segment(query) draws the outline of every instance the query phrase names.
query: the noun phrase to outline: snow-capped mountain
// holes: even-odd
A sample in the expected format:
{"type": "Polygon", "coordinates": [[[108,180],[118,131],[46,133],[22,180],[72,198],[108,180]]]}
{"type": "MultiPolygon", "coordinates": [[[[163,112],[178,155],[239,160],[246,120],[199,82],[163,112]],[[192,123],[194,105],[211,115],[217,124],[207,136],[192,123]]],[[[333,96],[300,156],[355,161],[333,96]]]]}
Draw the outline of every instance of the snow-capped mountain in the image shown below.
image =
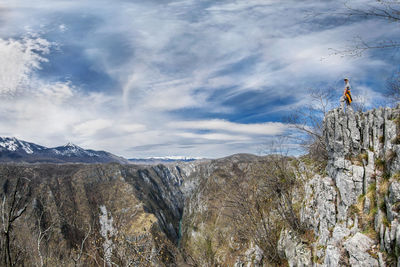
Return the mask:
{"type": "Polygon", "coordinates": [[[123,158],[104,151],[87,150],[71,143],[65,145],[52,148],[49,148],[14,138],[7,138],[0,137],[0,162],[19,162],[36,163],[41,162],[64,163],[106,163],[108,162],[129,163],[129,161],[123,158]]]}
{"type": "Polygon", "coordinates": [[[0,137],[0,153],[5,151],[20,152],[24,152],[28,154],[32,154],[35,152],[40,151],[47,148],[42,146],[27,142],[19,140],[15,138],[4,138],[0,137]]]}

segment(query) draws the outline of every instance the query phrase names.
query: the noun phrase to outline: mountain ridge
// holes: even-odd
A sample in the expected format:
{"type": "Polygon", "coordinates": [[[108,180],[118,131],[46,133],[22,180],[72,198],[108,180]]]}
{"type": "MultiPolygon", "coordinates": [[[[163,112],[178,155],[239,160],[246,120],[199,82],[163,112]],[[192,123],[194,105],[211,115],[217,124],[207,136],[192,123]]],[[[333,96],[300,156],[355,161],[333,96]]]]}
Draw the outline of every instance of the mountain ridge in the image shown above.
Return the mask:
{"type": "Polygon", "coordinates": [[[114,162],[124,164],[129,164],[128,160],[124,158],[105,151],[98,151],[90,149],[84,149],[70,142],[63,146],[59,146],[50,148],[40,145],[18,139],[14,137],[0,137],[0,162],[5,163],[15,162],[20,163],[107,163],[114,162]]]}

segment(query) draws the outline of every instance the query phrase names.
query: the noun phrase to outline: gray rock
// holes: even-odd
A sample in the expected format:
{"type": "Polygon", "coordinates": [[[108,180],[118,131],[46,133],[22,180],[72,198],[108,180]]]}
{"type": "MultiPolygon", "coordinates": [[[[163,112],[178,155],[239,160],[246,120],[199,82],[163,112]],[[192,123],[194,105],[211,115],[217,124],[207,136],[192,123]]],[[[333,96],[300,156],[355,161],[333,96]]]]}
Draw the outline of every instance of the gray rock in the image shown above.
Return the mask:
{"type": "MultiPolygon", "coordinates": [[[[301,211],[301,220],[312,227],[317,237],[319,249],[315,252],[319,259],[324,257],[324,262],[322,266],[338,266],[343,253],[343,247],[348,252],[351,266],[384,266],[384,261],[381,254],[379,262],[367,252],[372,248],[374,241],[360,233],[358,226],[358,215],[349,214],[350,207],[357,203],[361,194],[367,195],[370,185],[376,182],[378,191],[381,184],[382,174],[376,170],[375,162],[378,158],[386,160],[386,166],[392,175],[400,170],[400,153],[400,145],[392,144],[392,140],[397,136],[397,127],[393,119],[400,114],[400,104],[397,109],[383,108],[373,110],[363,113],[351,113],[341,114],[337,108],[329,112],[324,119],[324,129],[323,134],[327,145],[328,159],[326,170],[329,177],[323,177],[316,176],[307,182],[304,206],[301,211]],[[357,158],[361,153],[366,154],[368,159],[363,156],[361,163],[357,158]],[[384,155],[394,155],[389,162],[384,155]],[[329,184],[328,180],[334,183],[329,184]]],[[[374,228],[379,235],[380,248],[389,251],[396,245],[400,248],[400,226],[398,222],[399,215],[393,207],[396,202],[400,202],[400,183],[396,181],[389,186],[389,193],[385,198],[387,212],[378,209],[374,219],[374,228]],[[390,220],[391,227],[386,228],[383,223],[385,215],[390,220]]],[[[376,203],[372,203],[369,194],[364,200],[363,214],[369,214],[373,205],[381,202],[382,196],[376,196],[376,203]]],[[[375,245],[374,251],[379,245],[375,245]]]]}
{"type": "Polygon", "coordinates": [[[370,255],[367,251],[371,249],[372,245],[374,244],[373,240],[361,233],[357,233],[343,244],[345,248],[349,254],[350,258],[350,262],[351,266],[358,266],[362,267],[369,266],[378,266],[378,261],[370,255]]]}
{"type": "Polygon", "coordinates": [[[386,265],[383,259],[383,256],[381,252],[378,252],[378,259],[379,267],[386,267],[386,265]]]}
{"type": "Polygon", "coordinates": [[[385,231],[385,227],[382,222],[380,225],[379,235],[380,239],[380,243],[381,251],[383,251],[385,247],[384,237],[385,231]]]}
{"type": "Polygon", "coordinates": [[[395,243],[397,247],[400,247],[400,224],[399,224],[396,229],[396,241],[395,243]]]}
{"type": "Polygon", "coordinates": [[[332,245],[328,245],[326,251],[325,259],[324,262],[324,266],[339,266],[339,262],[341,254],[340,255],[340,251],[338,247],[332,245]]]}
{"type": "Polygon", "coordinates": [[[391,221],[390,232],[390,238],[392,244],[396,239],[397,233],[397,229],[399,225],[397,218],[396,220],[391,221]]]}
{"type": "Polygon", "coordinates": [[[371,204],[369,197],[365,197],[364,200],[364,206],[363,211],[366,215],[367,214],[370,212],[370,208],[371,204]]]}
{"type": "Polygon", "coordinates": [[[328,177],[321,177],[317,175],[314,178],[307,182],[305,186],[306,190],[305,202],[301,211],[301,219],[303,223],[305,223],[313,228],[315,233],[318,233],[319,239],[318,241],[320,245],[325,245],[329,237],[330,233],[329,229],[334,227],[336,223],[336,199],[337,193],[332,179],[328,177]]]}
{"type": "Polygon", "coordinates": [[[260,267],[262,266],[263,252],[257,245],[255,245],[248,249],[245,253],[247,262],[247,266],[260,267]]]}
{"type": "Polygon", "coordinates": [[[383,217],[382,211],[379,208],[375,216],[374,221],[374,227],[375,231],[379,233],[381,229],[383,217]]]}
{"type": "Polygon", "coordinates": [[[346,227],[343,225],[338,224],[334,229],[332,234],[332,238],[329,240],[329,244],[336,246],[340,244],[342,240],[350,235],[350,230],[346,227]]]}
{"type": "Polygon", "coordinates": [[[395,181],[391,183],[389,187],[389,201],[393,204],[400,201],[400,183],[396,181],[395,181]]]}
{"type": "Polygon", "coordinates": [[[391,245],[390,234],[388,226],[385,231],[384,238],[384,246],[387,252],[390,253],[391,251],[391,245]]]}
{"type": "Polygon", "coordinates": [[[293,231],[285,230],[281,232],[280,238],[278,242],[278,250],[279,254],[282,258],[286,258],[288,260],[289,266],[294,266],[298,267],[305,266],[311,266],[311,250],[305,245],[301,241],[293,231]]]}

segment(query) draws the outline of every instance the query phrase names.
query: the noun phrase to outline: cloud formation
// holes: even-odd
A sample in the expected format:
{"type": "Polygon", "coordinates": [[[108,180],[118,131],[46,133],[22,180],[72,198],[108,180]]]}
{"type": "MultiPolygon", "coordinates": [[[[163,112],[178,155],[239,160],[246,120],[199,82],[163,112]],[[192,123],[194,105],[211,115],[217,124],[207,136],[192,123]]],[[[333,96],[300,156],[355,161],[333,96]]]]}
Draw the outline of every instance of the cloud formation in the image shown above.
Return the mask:
{"type": "Polygon", "coordinates": [[[0,39],[0,86],[0,94],[14,94],[21,88],[29,86],[31,75],[35,70],[40,69],[40,64],[48,60],[41,55],[50,53],[49,52],[50,43],[46,40],[41,38],[32,38],[26,37],[19,41],[11,39],[5,40],[0,39]]]}
{"type": "MultiPolygon", "coordinates": [[[[2,3],[0,27],[0,135],[13,136],[48,146],[57,145],[71,141],[86,148],[103,149],[127,157],[163,156],[168,155],[219,157],[241,152],[257,153],[264,144],[289,131],[287,126],[281,122],[283,116],[293,108],[307,103],[306,92],[308,88],[334,87],[339,95],[342,90],[342,78],[349,75],[354,94],[364,95],[367,106],[374,105],[387,76],[397,69],[397,55],[384,52],[367,51],[361,58],[333,56],[333,49],[345,49],[357,35],[368,41],[399,37],[397,26],[371,18],[348,18],[342,14],[343,4],[339,1],[267,1],[263,0],[215,1],[126,1],[88,0],[76,2],[39,0],[33,5],[21,0],[7,0],[2,3]],[[319,16],[308,16],[311,12],[319,16]]],[[[359,0],[358,5],[369,2],[359,0]]]]}

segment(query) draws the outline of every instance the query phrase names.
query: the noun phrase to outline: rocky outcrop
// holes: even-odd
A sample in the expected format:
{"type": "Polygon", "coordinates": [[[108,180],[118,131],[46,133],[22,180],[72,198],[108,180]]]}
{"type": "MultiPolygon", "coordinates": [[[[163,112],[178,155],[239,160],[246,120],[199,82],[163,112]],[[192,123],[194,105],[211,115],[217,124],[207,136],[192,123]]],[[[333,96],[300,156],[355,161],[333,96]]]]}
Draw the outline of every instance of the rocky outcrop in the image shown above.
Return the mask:
{"type": "Polygon", "coordinates": [[[378,266],[378,260],[372,257],[368,252],[371,248],[374,243],[372,239],[358,232],[356,234],[346,241],[344,242],[344,246],[348,253],[349,257],[349,262],[351,266],[378,266]]]}
{"type": "MultiPolygon", "coordinates": [[[[328,159],[325,176],[315,175],[305,183],[305,191],[304,204],[300,212],[301,220],[313,230],[317,239],[311,246],[313,250],[313,261],[315,266],[385,266],[385,261],[399,262],[398,248],[400,233],[398,212],[400,205],[400,159],[398,155],[400,147],[400,106],[396,108],[382,108],[362,113],[356,113],[352,112],[344,113],[337,109],[330,111],[324,119],[324,135],[327,147],[328,159]]],[[[299,257],[295,255],[288,259],[289,266],[300,266],[292,262],[299,261],[299,257]]]]}
{"type": "Polygon", "coordinates": [[[302,267],[311,266],[311,252],[310,248],[301,242],[301,241],[297,235],[291,231],[287,230],[283,230],[281,234],[280,238],[278,242],[278,250],[282,258],[288,259],[289,266],[295,266],[302,267]]]}

